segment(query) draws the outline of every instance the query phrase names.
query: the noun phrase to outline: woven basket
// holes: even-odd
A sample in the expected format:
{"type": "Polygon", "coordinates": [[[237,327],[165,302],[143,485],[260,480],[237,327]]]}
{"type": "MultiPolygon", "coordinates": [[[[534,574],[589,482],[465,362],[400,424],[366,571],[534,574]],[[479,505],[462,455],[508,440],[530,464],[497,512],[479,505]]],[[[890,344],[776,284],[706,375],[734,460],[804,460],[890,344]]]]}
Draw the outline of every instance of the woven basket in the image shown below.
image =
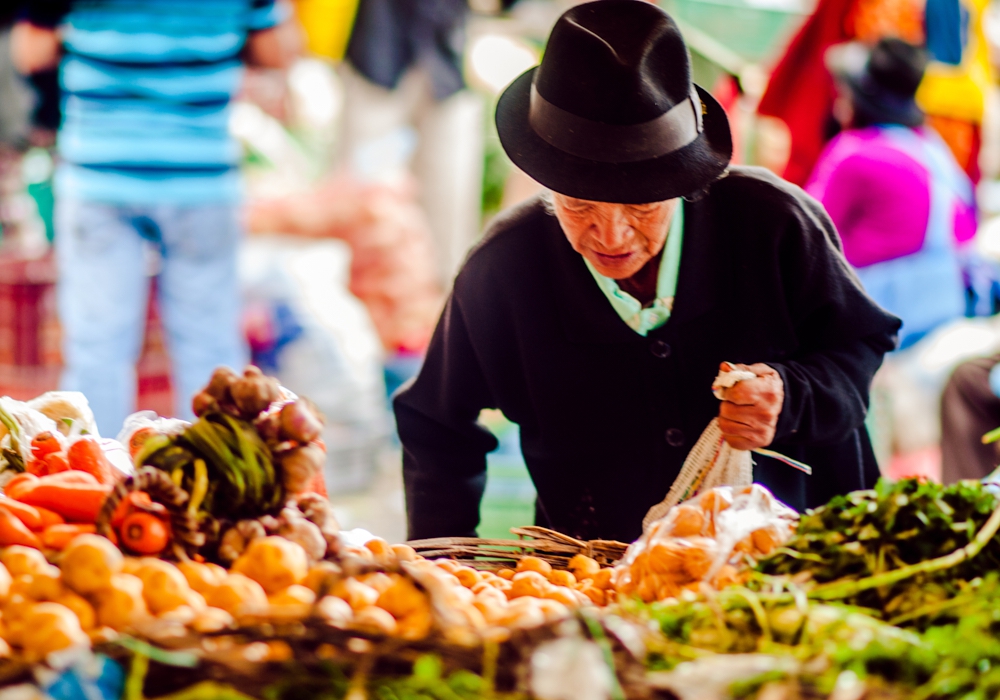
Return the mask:
{"type": "Polygon", "coordinates": [[[481,570],[494,570],[515,565],[520,556],[531,555],[541,558],[557,569],[566,569],[571,558],[579,553],[594,559],[604,566],[612,565],[623,556],[628,545],[617,541],[604,540],[582,541],[543,527],[529,526],[511,529],[511,533],[518,536],[518,540],[450,537],[415,540],[407,543],[427,559],[444,558],[459,559],[471,567],[481,570]]]}

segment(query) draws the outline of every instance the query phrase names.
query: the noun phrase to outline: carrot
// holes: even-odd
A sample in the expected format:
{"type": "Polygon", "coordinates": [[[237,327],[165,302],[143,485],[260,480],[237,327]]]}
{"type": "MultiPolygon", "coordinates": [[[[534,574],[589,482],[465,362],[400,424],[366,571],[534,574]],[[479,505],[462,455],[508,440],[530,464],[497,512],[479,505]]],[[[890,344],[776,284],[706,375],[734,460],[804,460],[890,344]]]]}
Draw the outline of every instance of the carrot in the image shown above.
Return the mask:
{"type": "Polygon", "coordinates": [[[44,546],[51,549],[62,550],[74,539],[79,535],[96,533],[96,526],[89,524],[57,524],[50,526],[43,531],[41,541],[44,546]]]}
{"type": "Polygon", "coordinates": [[[40,549],[41,545],[36,535],[29,530],[13,513],[8,510],[0,508],[0,546],[20,545],[40,549]]]}
{"type": "Polygon", "coordinates": [[[62,445],[52,432],[46,431],[39,434],[31,440],[31,451],[35,459],[42,460],[48,455],[62,451],[62,445]]]}
{"type": "Polygon", "coordinates": [[[95,439],[87,437],[81,437],[70,446],[67,453],[70,468],[89,473],[95,476],[100,483],[106,484],[115,483],[113,467],[105,455],[100,445],[95,439]]]}
{"type": "Polygon", "coordinates": [[[38,530],[42,529],[42,520],[40,514],[35,508],[5,496],[0,496],[0,508],[4,508],[11,512],[31,530],[38,530]]]}
{"type": "Polygon", "coordinates": [[[37,510],[41,518],[41,528],[43,531],[47,528],[53,525],[58,525],[65,524],[65,519],[57,513],[46,508],[36,507],[35,510],[37,510]]]}
{"type": "Polygon", "coordinates": [[[152,502],[147,492],[139,491],[133,491],[120,501],[112,515],[110,523],[113,528],[118,529],[124,520],[128,515],[136,510],[144,510],[152,507],[152,502]]]}
{"type": "Polygon", "coordinates": [[[77,484],[82,485],[98,485],[99,482],[95,476],[86,472],[74,470],[69,470],[60,473],[50,474],[40,478],[40,483],[77,484]]]}
{"type": "Polygon", "coordinates": [[[18,495],[34,487],[39,480],[37,476],[29,473],[23,473],[15,476],[9,480],[4,488],[5,495],[16,499],[18,495]]]}
{"type": "Polygon", "coordinates": [[[65,518],[68,522],[87,523],[94,523],[103,504],[112,489],[112,485],[105,485],[46,482],[43,478],[39,484],[18,499],[23,503],[52,510],[65,518]]]}
{"type": "Polygon", "coordinates": [[[155,555],[163,551],[169,542],[170,534],[168,527],[162,520],[148,513],[138,512],[127,516],[122,524],[120,532],[122,543],[126,548],[138,554],[155,555]]]}
{"type": "Polygon", "coordinates": [[[71,467],[66,456],[62,453],[52,453],[43,458],[43,473],[40,473],[39,476],[49,475],[69,471],[71,467]]]}
{"type": "Polygon", "coordinates": [[[135,431],[129,439],[128,448],[129,453],[133,460],[142,448],[146,441],[151,437],[158,434],[155,428],[149,427],[144,427],[135,431]]]}

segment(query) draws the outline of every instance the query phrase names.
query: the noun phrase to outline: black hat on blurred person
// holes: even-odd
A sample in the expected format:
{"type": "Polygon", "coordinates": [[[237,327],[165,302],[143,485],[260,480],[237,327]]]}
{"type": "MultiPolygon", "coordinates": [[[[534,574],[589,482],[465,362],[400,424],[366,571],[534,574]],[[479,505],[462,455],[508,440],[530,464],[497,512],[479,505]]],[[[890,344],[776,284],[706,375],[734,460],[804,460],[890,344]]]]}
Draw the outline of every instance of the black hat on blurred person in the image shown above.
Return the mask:
{"type": "Polygon", "coordinates": [[[915,96],[924,74],[928,61],[928,55],[923,49],[896,38],[881,39],[869,53],[861,45],[855,44],[834,48],[828,62],[832,72],[842,78],[850,89],[857,121],[864,124],[897,124],[913,127],[921,125],[924,121],[924,114],[917,105],[915,96]],[[865,57],[863,65],[858,65],[860,55],[865,57]]]}
{"type": "Polygon", "coordinates": [[[732,156],[732,139],[725,111],[707,92],[691,82],[689,53],[676,24],[664,11],[642,0],[599,0],[573,7],[560,17],[551,33],[541,64],[518,77],[501,95],[495,116],[501,144],[514,163],[541,184],[561,194],[588,200],[624,203],[648,203],[698,193],[724,173],[732,156]]]}

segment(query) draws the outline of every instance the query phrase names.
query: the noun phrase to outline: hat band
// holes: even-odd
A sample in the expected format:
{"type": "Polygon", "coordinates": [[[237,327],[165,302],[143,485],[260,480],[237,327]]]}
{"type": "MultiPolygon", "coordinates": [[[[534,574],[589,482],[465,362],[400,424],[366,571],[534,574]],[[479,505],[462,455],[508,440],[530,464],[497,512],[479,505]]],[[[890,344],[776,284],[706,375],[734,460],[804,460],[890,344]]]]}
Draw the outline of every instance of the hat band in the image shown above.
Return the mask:
{"type": "Polygon", "coordinates": [[[631,125],[606,124],[575,115],[551,103],[539,94],[533,83],[530,92],[529,122],[533,130],[547,143],[567,153],[589,160],[608,163],[622,163],[643,161],[666,155],[680,149],[694,141],[702,131],[702,103],[693,84],[688,99],[675,105],[660,116],[650,121],[631,125]]]}

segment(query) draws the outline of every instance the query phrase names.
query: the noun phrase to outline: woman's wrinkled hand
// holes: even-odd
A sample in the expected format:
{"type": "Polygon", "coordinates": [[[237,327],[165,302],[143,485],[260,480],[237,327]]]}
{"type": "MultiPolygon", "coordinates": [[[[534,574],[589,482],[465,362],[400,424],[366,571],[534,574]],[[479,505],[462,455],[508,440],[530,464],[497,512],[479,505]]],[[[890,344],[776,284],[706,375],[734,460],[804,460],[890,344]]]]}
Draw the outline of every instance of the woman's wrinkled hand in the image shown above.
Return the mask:
{"type": "Polygon", "coordinates": [[[719,425],[725,439],[732,448],[743,450],[749,450],[766,447],[773,442],[784,399],[784,387],[780,374],[770,366],[760,363],[749,365],[722,363],[720,371],[743,370],[756,374],[757,378],[741,381],[725,391],[719,414],[719,425]]]}

